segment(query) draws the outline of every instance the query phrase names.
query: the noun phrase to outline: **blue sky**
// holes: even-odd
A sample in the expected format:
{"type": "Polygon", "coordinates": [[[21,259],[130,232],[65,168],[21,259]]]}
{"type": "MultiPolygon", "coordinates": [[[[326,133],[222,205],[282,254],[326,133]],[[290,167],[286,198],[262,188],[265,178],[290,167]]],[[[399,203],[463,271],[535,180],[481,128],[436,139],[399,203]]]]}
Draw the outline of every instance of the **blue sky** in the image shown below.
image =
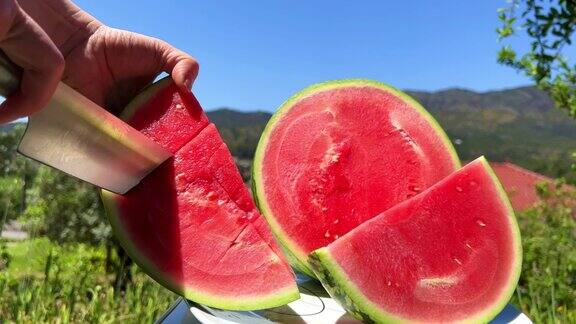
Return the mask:
{"type": "Polygon", "coordinates": [[[202,66],[194,91],[206,110],[225,106],[248,110],[274,110],[284,100],[296,91],[312,83],[331,79],[359,77],[376,79],[400,88],[435,90],[457,86],[481,91],[529,84],[528,80],[510,69],[496,64],[496,53],[499,46],[495,32],[497,25],[496,9],[506,5],[505,0],[464,1],[460,0],[428,1],[343,1],[339,0],[291,1],[204,1],[178,0],[150,1],[119,0],[77,0],[76,3],[108,25],[162,38],[197,58],[202,66]]]}

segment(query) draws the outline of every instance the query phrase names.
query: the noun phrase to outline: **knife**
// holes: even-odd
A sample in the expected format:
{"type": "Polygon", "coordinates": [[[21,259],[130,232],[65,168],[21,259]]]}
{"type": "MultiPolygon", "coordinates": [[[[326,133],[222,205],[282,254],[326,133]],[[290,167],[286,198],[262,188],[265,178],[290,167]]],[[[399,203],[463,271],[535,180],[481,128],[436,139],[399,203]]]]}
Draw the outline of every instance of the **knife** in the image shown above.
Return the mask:
{"type": "MultiPolygon", "coordinates": [[[[161,146],[70,87],[60,82],[52,98],[44,109],[28,117],[27,127],[18,147],[18,152],[37,161],[55,168],[75,177],[115,193],[124,194],[136,185],[147,175],[173,155],[161,146]]],[[[18,89],[22,70],[14,64],[0,50],[0,96],[6,97],[18,89]]]]}

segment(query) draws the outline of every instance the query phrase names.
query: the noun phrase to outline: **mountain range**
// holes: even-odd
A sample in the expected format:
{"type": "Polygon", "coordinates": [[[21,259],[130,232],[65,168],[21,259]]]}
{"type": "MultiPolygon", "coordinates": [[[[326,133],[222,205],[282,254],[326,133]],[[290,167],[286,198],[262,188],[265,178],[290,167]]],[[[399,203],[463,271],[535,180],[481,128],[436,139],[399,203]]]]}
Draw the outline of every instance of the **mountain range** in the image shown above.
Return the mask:
{"type": "MultiPolygon", "coordinates": [[[[405,91],[422,104],[439,122],[453,142],[460,157],[463,161],[471,160],[484,154],[490,161],[508,161],[549,176],[555,177],[567,174],[573,160],[571,154],[576,151],[576,120],[570,118],[567,113],[556,108],[547,94],[533,87],[521,87],[511,89],[483,92],[477,92],[465,89],[453,88],[433,92],[410,90],[405,91]]],[[[243,112],[230,108],[220,108],[208,112],[209,117],[218,127],[222,136],[235,156],[244,160],[243,164],[248,164],[253,155],[261,133],[270,117],[270,113],[261,111],[243,112]]],[[[0,133],[10,132],[16,124],[0,125],[0,133]]]]}
{"type": "MultiPolygon", "coordinates": [[[[556,108],[547,94],[534,87],[521,87],[496,91],[478,92],[465,89],[453,88],[434,92],[407,90],[406,92],[422,104],[438,121],[452,140],[462,161],[470,160],[482,155],[493,161],[509,161],[538,172],[554,177],[566,174],[572,162],[571,157],[572,152],[576,152],[576,120],[571,119],[567,113],[556,108]]],[[[251,158],[260,135],[271,114],[266,112],[243,112],[228,108],[220,108],[208,112],[209,117],[219,128],[223,137],[235,155],[241,158],[251,158]]]]}

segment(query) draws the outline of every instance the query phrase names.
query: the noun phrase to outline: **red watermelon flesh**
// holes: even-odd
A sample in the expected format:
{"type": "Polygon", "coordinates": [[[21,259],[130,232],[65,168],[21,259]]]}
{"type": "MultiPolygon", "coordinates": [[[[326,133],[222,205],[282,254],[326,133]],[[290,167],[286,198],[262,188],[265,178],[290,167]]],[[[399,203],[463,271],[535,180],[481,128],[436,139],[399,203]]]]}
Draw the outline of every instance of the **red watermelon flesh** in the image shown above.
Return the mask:
{"type": "Polygon", "coordinates": [[[254,191],[260,208],[279,240],[294,258],[294,266],[310,274],[306,262],[308,253],[332,242],[375,215],[422,191],[459,168],[459,161],[452,146],[443,131],[420,105],[403,93],[377,82],[366,80],[344,80],[325,83],[309,87],[287,101],[272,118],[265,130],[259,143],[254,163],[254,191]]]}
{"type": "Polygon", "coordinates": [[[492,170],[484,158],[479,158],[419,195],[392,208],[358,227],[333,243],[312,253],[314,269],[327,289],[345,305],[356,317],[369,321],[380,322],[393,321],[444,322],[467,321],[473,323],[487,322],[498,314],[512,295],[520,274],[521,260],[520,234],[509,201],[492,170]]]}
{"type": "Polygon", "coordinates": [[[268,229],[262,226],[262,220],[237,170],[229,151],[193,96],[182,92],[167,78],[146,91],[127,108],[124,118],[133,126],[174,153],[174,157],[146,177],[143,182],[123,196],[103,191],[103,198],[113,227],[123,246],[135,261],[141,265],[150,276],[174,291],[198,303],[225,309],[259,309],[277,306],[299,298],[292,271],[280,255],[268,229]]]}
{"type": "Polygon", "coordinates": [[[129,120],[129,124],[156,142],[160,144],[173,153],[177,151],[196,136],[197,134],[209,124],[209,120],[194,96],[181,94],[174,84],[168,84],[168,78],[153,85],[132,101],[123,113],[123,119],[129,120]],[[162,94],[158,93],[158,89],[163,89],[162,94]]]}

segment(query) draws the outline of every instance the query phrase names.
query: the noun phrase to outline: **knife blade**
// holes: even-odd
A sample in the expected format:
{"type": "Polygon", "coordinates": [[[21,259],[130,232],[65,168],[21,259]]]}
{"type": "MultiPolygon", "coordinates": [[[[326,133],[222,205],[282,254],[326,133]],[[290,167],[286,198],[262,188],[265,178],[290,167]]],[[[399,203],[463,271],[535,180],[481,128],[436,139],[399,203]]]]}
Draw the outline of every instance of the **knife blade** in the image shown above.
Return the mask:
{"type": "MultiPolygon", "coordinates": [[[[65,84],[60,82],[52,98],[45,108],[29,117],[27,127],[18,147],[18,152],[28,157],[62,171],[77,178],[118,194],[124,194],[136,185],[158,166],[173,155],[167,150],[121,120],[65,84]]],[[[21,70],[0,51],[0,96],[7,97],[18,88],[21,77],[21,70]]]]}

